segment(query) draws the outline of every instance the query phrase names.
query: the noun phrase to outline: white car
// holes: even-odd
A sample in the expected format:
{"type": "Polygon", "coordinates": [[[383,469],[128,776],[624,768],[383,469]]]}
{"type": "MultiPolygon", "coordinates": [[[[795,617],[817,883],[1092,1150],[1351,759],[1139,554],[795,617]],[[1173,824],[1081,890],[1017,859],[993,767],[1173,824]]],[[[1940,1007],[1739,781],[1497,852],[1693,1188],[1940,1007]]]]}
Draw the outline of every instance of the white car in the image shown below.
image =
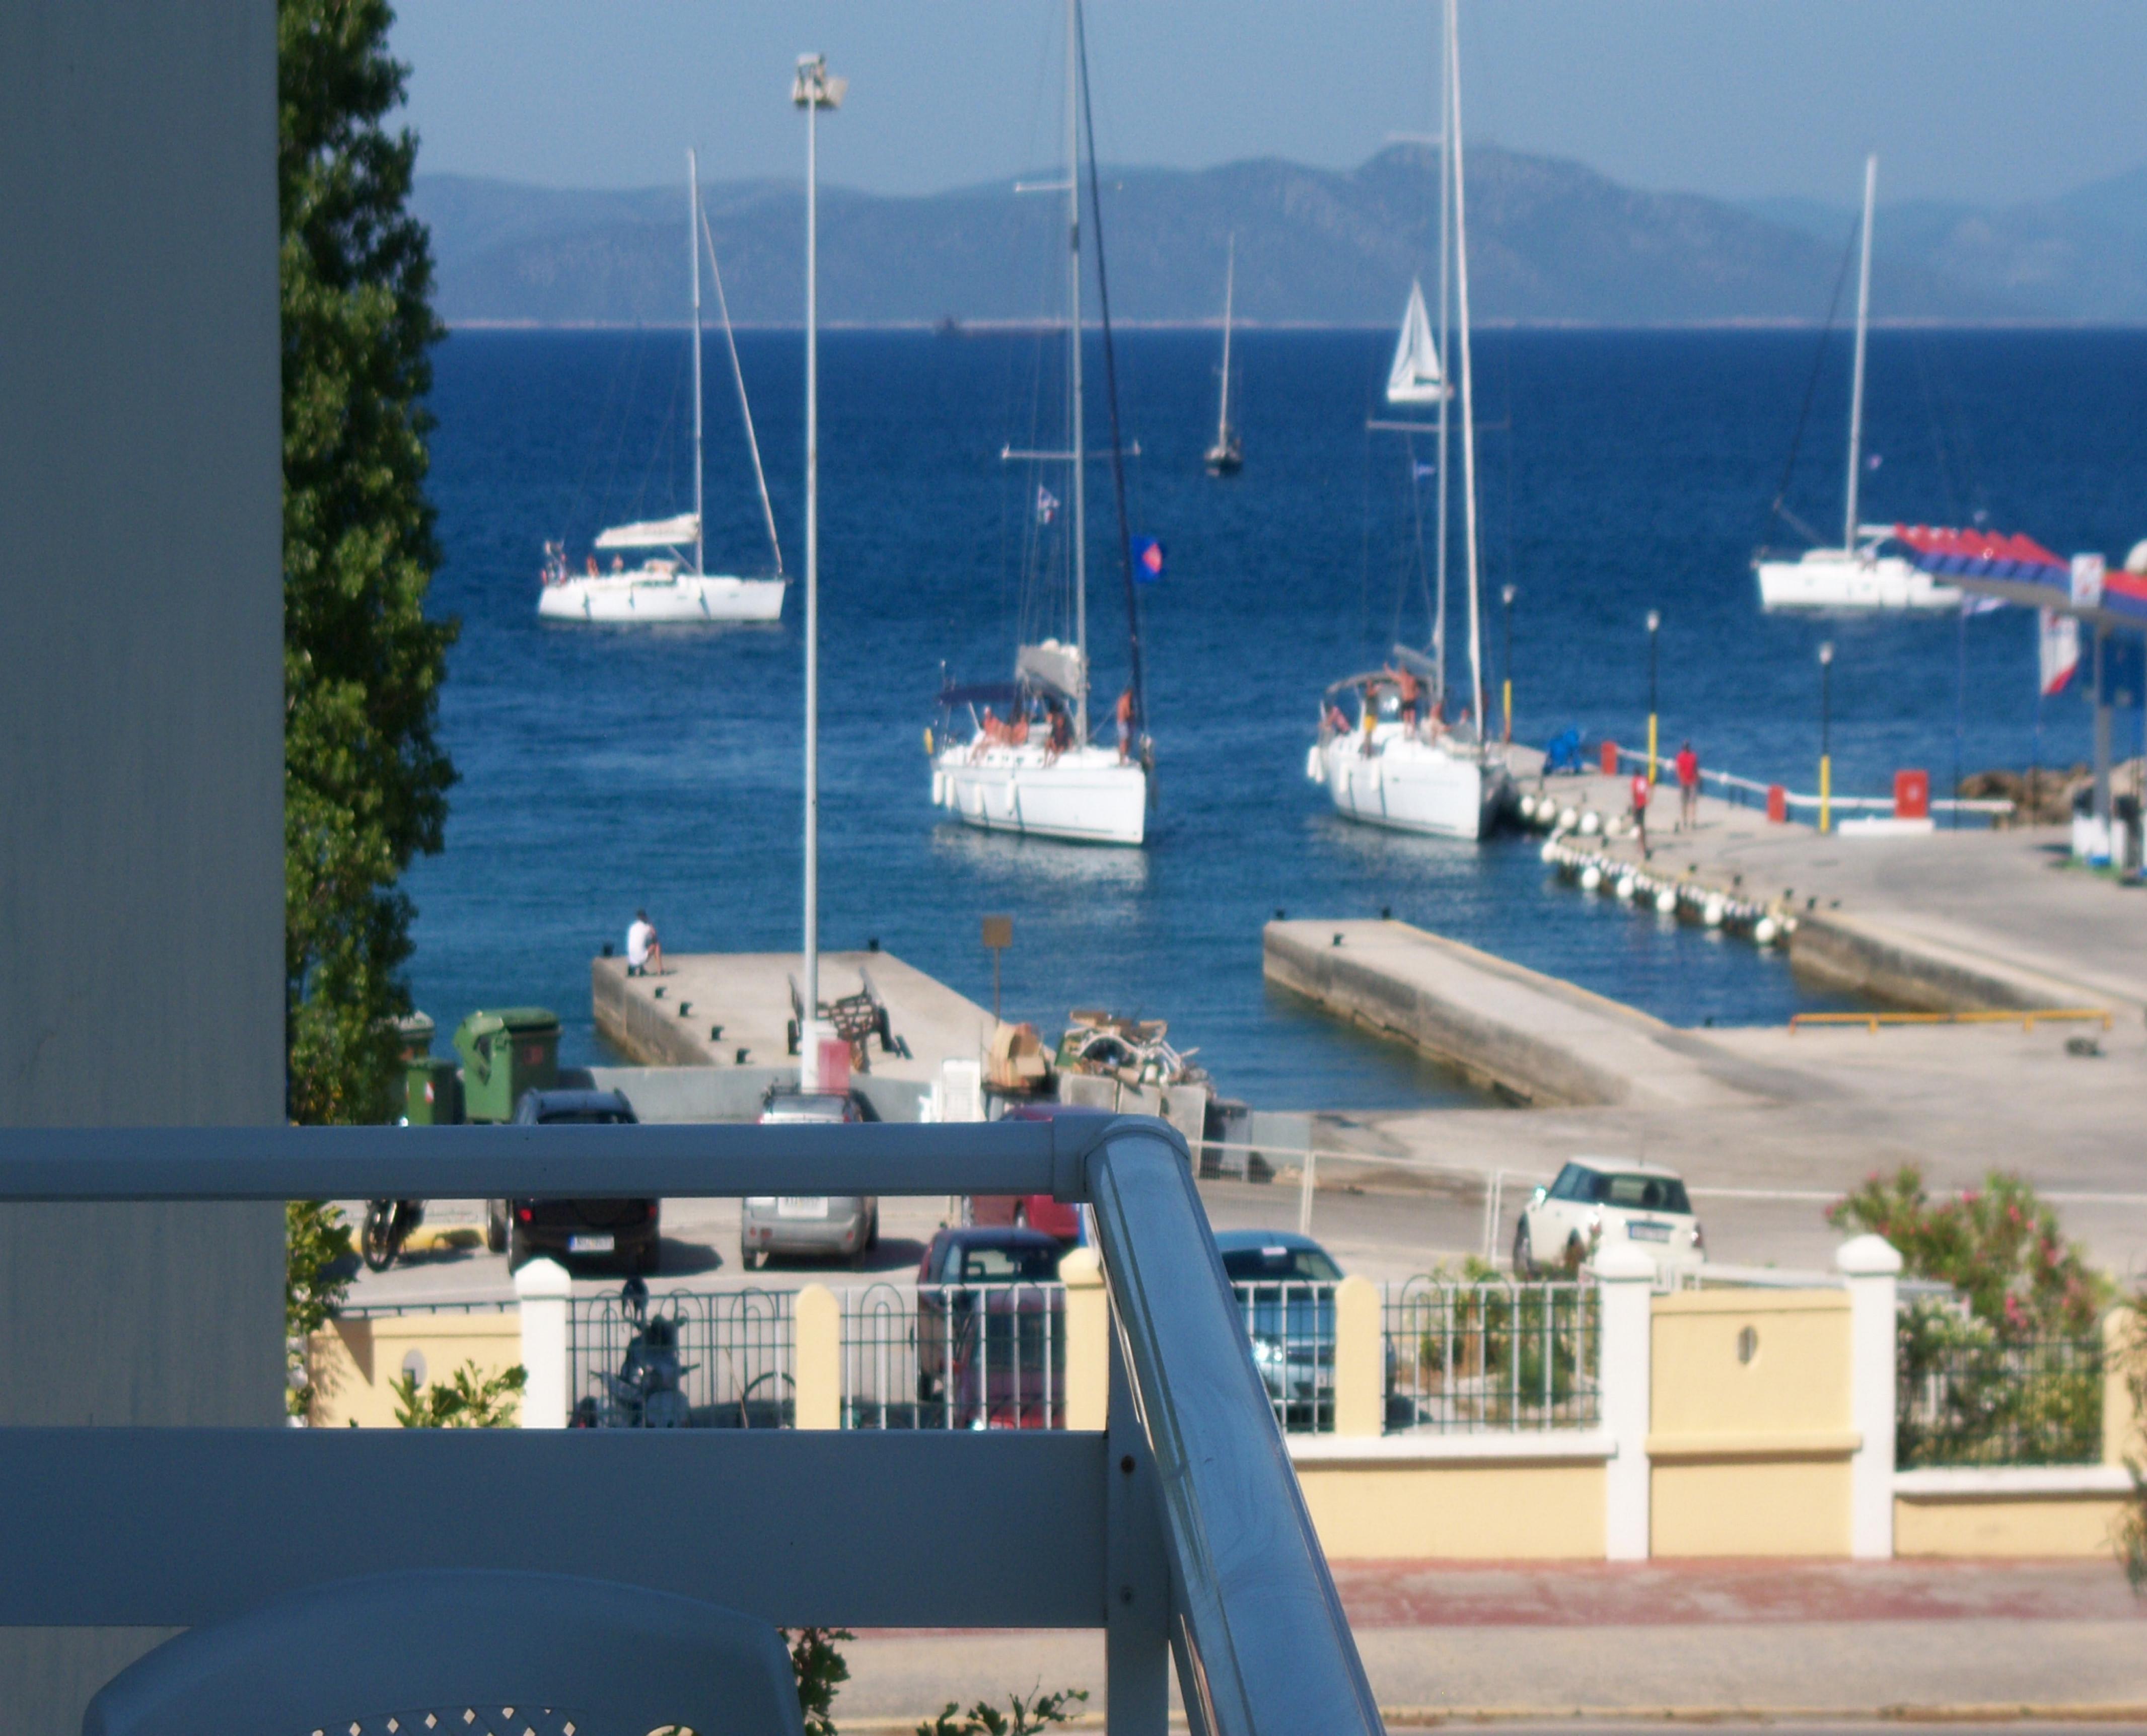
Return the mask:
{"type": "Polygon", "coordinates": [[[1521,1213],[1514,1238],[1513,1267],[1516,1276],[1533,1276],[1548,1267],[1573,1272],[1607,1240],[1624,1240],[1650,1257],[1660,1270],[1689,1268],[1705,1261],[1704,1241],[1680,1176],[1668,1168],[1641,1162],[1584,1156],[1568,1163],[1550,1187],[1539,1187],[1521,1213]]]}

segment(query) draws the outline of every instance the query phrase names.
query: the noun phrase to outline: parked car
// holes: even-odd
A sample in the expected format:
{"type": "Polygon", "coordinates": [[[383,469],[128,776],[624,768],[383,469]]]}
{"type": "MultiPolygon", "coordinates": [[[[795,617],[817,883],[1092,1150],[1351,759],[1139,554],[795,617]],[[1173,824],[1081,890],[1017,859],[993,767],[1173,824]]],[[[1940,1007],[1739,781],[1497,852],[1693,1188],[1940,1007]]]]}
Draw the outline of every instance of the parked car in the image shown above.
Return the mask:
{"type": "MultiPolygon", "coordinates": [[[[1080,1208],[1058,1200],[1048,1193],[1022,1195],[992,1194],[971,1196],[968,1222],[978,1226],[1007,1225],[1037,1229],[1065,1244],[1078,1243],[1082,1236],[1080,1208]]],[[[1055,1103],[1020,1103],[1008,1108],[1000,1118],[1008,1121],[1047,1121],[1067,1114],[1097,1114],[1104,1112],[1055,1103]]]]}
{"type": "Polygon", "coordinates": [[[1513,1266],[1517,1276],[1536,1276],[1544,1261],[1574,1271],[1607,1239],[1623,1240],[1649,1256],[1663,1272],[1696,1266],[1705,1261],[1704,1238],[1679,1175],[1666,1168],[1641,1162],[1583,1156],[1567,1163],[1551,1185],[1535,1189],[1516,1227],[1513,1266]]]}
{"type": "Polygon", "coordinates": [[[1063,1293],[1055,1285],[1064,1245],[1041,1231],[1008,1226],[967,1226],[939,1229],[927,1248],[918,1273],[916,1344],[919,1405],[948,1408],[943,1418],[933,1411],[922,1420],[969,1427],[1047,1427],[1063,1422],[1065,1351],[1063,1293]]]}
{"type": "MultiPolygon", "coordinates": [[[[660,1263],[660,1201],[654,1198],[560,1199],[520,1198],[487,1202],[486,1242],[492,1252],[507,1252],[512,1270],[541,1255],[562,1258],[608,1258],[634,1273],[653,1273],[660,1263]]],[[[517,1100],[514,1125],[634,1124],[638,1119],[627,1098],[617,1091],[532,1088],[517,1100]]]]}
{"type": "Polygon", "coordinates": [[[1214,1242],[1239,1304],[1256,1368],[1284,1428],[1305,1431],[1332,1425],[1336,1333],[1334,1290],[1344,1274],[1332,1256],[1308,1236],[1279,1231],[1242,1230],[1218,1233],[1214,1242]]]}
{"type": "MultiPolygon", "coordinates": [[[[861,1263],[879,1238],[878,1208],[876,1196],[750,1196],[742,1203],[741,1262],[748,1269],[765,1265],[771,1255],[833,1256],[861,1263]]],[[[767,1094],[758,1121],[763,1124],[851,1124],[872,1118],[866,1105],[853,1092],[808,1092],[778,1086],[767,1094]]]]}

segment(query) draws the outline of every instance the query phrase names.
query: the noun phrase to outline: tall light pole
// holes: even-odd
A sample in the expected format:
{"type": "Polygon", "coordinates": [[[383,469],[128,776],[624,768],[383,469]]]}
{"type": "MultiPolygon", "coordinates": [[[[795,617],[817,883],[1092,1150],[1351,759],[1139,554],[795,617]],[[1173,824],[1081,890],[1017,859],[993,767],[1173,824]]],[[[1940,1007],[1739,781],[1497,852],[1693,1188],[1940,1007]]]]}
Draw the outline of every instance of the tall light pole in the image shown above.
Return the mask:
{"type": "Polygon", "coordinates": [[[1657,781],[1659,742],[1658,716],[1658,662],[1659,633],[1661,618],[1659,611],[1651,609],[1646,614],[1645,623],[1649,637],[1648,781],[1651,789],[1657,781]]]}
{"type": "Polygon", "coordinates": [[[1512,653],[1512,610],[1517,588],[1509,583],[1501,587],[1504,642],[1503,673],[1503,741],[1511,743],[1513,708],[1512,653]]]}
{"type": "Polygon", "coordinates": [[[1823,834],[1830,832],[1830,671],[1834,649],[1832,642],[1821,642],[1818,653],[1821,673],[1821,752],[1819,771],[1819,829],[1823,834]]]}
{"type": "Polygon", "coordinates": [[[801,1083],[808,1090],[818,1087],[820,1025],[818,1018],[817,711],[818,658],[817,119],[818,110],[838,107],[848,81],[828,77],[824,55],[799,56],[792,93],[793,104],[804,109],[807,120],[804,586],[805,593],[803,1004],[800,1022],[801,1083]]]}

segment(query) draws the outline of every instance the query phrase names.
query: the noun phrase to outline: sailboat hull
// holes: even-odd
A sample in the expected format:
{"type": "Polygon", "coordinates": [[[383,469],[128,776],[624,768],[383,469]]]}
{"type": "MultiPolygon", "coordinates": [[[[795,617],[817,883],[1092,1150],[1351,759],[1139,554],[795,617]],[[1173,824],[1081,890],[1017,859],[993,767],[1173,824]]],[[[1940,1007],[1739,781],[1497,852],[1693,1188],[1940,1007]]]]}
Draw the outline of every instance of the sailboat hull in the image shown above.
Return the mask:
{"type": "Polygon", "coordinates": [[[1944,611],[1959,608],[1963,596],[1959,588],[1942,583],[1899,556],[1875,556],[1837,549],[1815,549],[1795,561],[1755,561],[1763,608],[1769,612],[1944,611]]]}
{"type": "Polygon", "coordinates": [[[1074,749],[1048,761],[1038,745],[974,747],[957,745],[943,749],[933,760],[933,800],[964,823],[983,830],[1114,846],[1139,847],[1144,843],[1149,779],[1140,764],[1120,763],[1115,753],[1097,746],[1074,749]]]}
{"type": "Polygon", "coordinates": [[[780,619],[787,581],[781,579],[743,579],[728,575],[627,573],[571,578],[544,587],[538,611],[543,619],[603,624],[643,624],[687,622],[772,622],[780,619]]]}
{"type": "Polygon", "coordinates": [[[1308,757],[1307,776],[1326,787],[1335,812],[1345,818],[1407,832],[1467,840],[1478,840],[1491,833],[1511,795],[1511,782],[1504,767],[1495,760],[1484,762],[1409,735],[1394,725],[1376,730],[1368,754],[1362,735],[1335,733],[1316,745],[1308,757]]]}

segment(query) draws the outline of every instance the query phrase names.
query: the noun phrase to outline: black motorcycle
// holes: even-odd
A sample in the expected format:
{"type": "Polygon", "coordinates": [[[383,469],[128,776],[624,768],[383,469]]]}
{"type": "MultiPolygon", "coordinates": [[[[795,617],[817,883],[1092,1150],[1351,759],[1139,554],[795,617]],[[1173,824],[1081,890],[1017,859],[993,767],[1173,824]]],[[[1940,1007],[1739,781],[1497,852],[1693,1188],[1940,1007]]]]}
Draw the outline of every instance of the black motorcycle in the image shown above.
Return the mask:
{"type": "Polygon", "coordinates": [[[361,1235],[361,1253],[367,1266],[374,1272],[385,1271],[398,1258],[408,1238],[423,1221],[423,1201],[380,1199],[368,1202],[361,1235]]]}

